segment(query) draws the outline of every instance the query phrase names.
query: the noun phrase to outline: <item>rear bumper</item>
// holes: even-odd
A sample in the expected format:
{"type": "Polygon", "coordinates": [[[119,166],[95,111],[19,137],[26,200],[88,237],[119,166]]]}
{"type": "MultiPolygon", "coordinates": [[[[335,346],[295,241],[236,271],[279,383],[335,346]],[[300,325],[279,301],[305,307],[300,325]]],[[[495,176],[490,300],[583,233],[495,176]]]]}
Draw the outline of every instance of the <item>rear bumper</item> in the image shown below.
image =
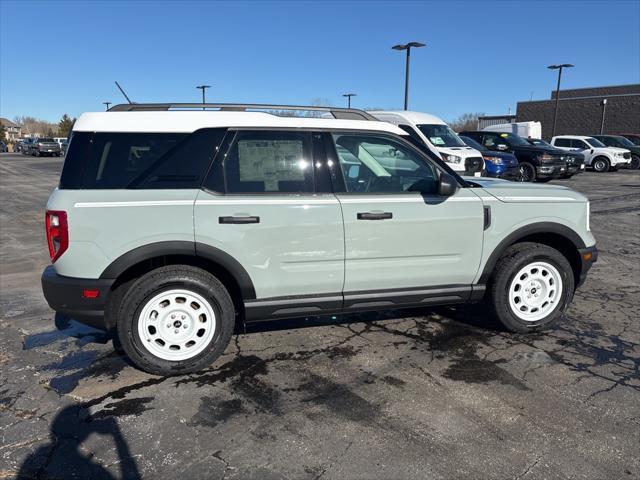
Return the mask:
{"type": "Polygon", "coordinates": [[[104,312],[107,298],[114,279],[87,279],[59,276],[52,266],[48,266],[43,272],[41,280],[44,297],[51,308],[55,311],[63,314],[83,323],[102,329],[108,329],[104,318],[104,312]],[[84,298],[83,293],[85,289],[98,290],[100,294],[95,298],[84,298]]]}
{"type": "Polygon", "coordinates": [[[598,255],[598,251],[595,245],[581,249],[577,249],[580,255],[581,263],[581,269],[579,279],[576,288],[583,284],[586,279],[587,274],[593,264],[597,261],[598,255]]]}

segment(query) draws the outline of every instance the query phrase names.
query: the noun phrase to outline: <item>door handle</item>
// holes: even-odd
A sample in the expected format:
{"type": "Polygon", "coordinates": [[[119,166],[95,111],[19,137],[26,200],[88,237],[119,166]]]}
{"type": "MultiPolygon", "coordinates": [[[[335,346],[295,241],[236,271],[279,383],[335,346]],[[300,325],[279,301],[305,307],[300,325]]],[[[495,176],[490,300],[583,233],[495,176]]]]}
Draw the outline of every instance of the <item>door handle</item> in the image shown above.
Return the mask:
{"type": "Polygon", "coordinates": [[[252,224],[260,222],[260,216],[219,216],[219,224],[252,224]]]}
{"type": "Polygon", "coordinates": [[[357,220],[380,220],[391,219],[393,216],[392,212],[361,212],[357,213],[357,220]]]}

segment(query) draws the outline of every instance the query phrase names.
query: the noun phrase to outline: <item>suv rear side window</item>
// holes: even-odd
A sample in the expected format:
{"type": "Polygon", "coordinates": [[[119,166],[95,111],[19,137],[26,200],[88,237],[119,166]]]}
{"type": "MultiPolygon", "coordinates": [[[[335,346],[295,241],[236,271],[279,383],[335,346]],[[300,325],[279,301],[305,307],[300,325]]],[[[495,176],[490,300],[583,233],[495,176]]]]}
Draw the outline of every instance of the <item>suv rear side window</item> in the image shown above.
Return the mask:
{"type": "Polygon", "coordinates": [[[310,134],[303,132],[257,132],[239,131],[224,161],[224,167],[227,193],[301,193],[314,191],[312,151],[310,134]]]}
{"type": "Polygon", "coordinates": [[[562,138],[559,138],[555,139],[554,145],[558,147],[571,147],[571,141],[570,139],[562,138]]]}
{"type": "Polygon", "coordinates": [[[65,161],[60,186],[64,189],[181,189],[198,188],[224,135],[224,129],[206,129],[191,133],[104,133],[74,132],[65,161]]]}

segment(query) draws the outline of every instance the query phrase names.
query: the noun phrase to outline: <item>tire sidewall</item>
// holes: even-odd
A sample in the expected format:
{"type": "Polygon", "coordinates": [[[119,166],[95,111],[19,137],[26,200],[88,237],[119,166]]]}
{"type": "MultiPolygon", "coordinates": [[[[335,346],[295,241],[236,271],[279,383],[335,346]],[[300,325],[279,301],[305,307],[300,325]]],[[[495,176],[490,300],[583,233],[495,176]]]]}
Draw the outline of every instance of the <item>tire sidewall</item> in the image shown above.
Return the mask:
{"type": "Polygon", "coordinates": [[[596,172],[605,172],[609,170],[609,161],[603,157],[599,157],[594,160],[594,170],[596,170],[596,172]],[[598,168],[598,163],[602,163],[603,167],[602,168],[598,168]]]}
{"type": "Polygon", "coordinates": [[[224,350],[233,331],[233,305],[230,298],[215,294],[215,290],[206,282],[198,278],[184,276],[180,279],[156,279],[148,281],[143,277],[140,281],[134,283],[124,297],[118,312],[118,321],[117,325],[118,335],[125,351],[132,361],[141,368],[152,373],[167,375],[185,373],[201,369],[216,359],[224,350]],[[214,312],[216,325],[213,337],[203,351],[188,359],[177,361],[166,360],[156,356],[145,347],[139,333],[138,326],[142,310],[153,297],[163,292],[175,289],[181,289],[197,293],[209,302],[214,312]]]}
{"type": "Polygon", "coordinates": [[[533,331],[545,328],[553,324],[564,312],[573,298],[573,292],[575,283],[574,276],[568,261],[558,252],[557,256],[542,252],[536,252],[522,255],[511,266],[511,270],[508,275],[505,275],[497,287],[501,297],[499,301],[503,308],[499,315],[501,320],[509,329],[519,332],[533,331]],[[536,262],[543,262],[548,263],[555,267],[561,276],[562,284],[562,290],[561,299],[551,313],[542,319],[534,321],[527,321],[520,318],[512,311],[509,300],[510,287],[517,273],[527,265],[536,262]]]}

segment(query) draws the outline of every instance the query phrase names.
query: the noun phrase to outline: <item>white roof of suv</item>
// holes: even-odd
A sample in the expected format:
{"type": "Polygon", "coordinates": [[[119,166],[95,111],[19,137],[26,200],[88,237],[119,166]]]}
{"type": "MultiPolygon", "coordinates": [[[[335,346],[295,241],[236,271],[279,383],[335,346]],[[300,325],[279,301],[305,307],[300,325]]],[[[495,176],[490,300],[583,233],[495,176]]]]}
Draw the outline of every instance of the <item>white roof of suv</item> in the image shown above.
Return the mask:
{"type": "Polygon", "coordinates": [[[347,120],[331,118],[285,117],[262,112],[220,111],[109,111],[107,112],[90,112],[82,114],[78,119],[73,127],[73,131],[114,132],[192,132],[201,128],[240,127],[257,127],[339,129],[381,131],[407,136],[406,132],[395,126],[385,122],[366,120],[347,120]]]}
{"type": "Polygon", "coordinates": [[[576,139],[584,140],[589,138],[593,138],[592,136],[576,135],[560,135],[552,137],[558,139],[559,138],[576,139]]]}

